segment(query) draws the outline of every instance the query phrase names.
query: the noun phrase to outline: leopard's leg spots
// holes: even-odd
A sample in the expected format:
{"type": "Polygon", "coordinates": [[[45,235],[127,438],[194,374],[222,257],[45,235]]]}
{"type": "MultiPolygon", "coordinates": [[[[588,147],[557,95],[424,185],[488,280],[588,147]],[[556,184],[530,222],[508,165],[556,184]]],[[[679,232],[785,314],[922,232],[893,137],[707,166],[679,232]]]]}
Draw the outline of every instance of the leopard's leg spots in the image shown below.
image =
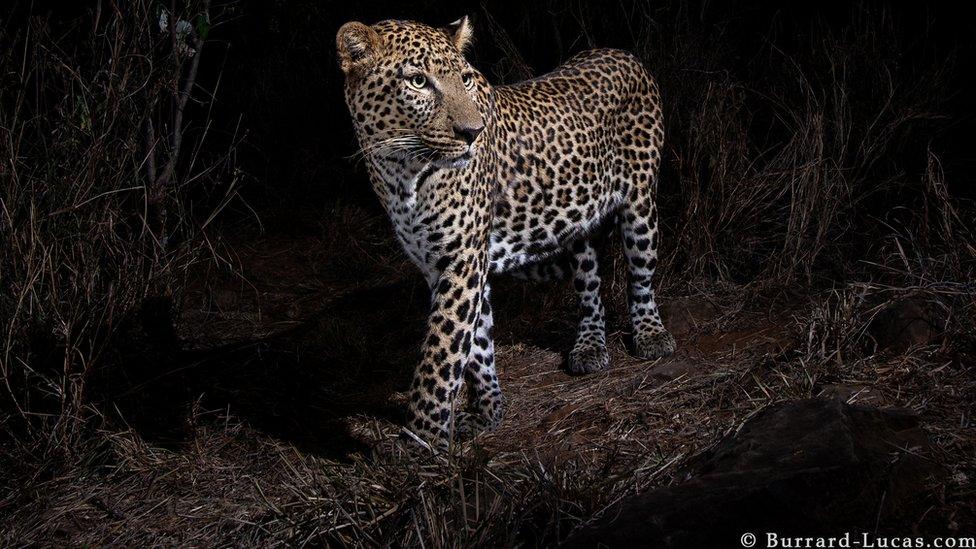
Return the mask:
{"type": "Polygon", "coordinates": [[[495,353],[492,333],[493,319],[490,301],[490,286],[486,283],[482,298],[481,312],[476,328],[471,352],[465,372],[465,382],[468,393],[468,410],[456,413],[455,431],[459,436],[468,437],[483,431],[496,429],[504,417],[504,402],[495,367],[495,353]]]}
{"type": "Polygon", "coordinates": [[[579,322],[576,340],[568,358],[568,368],[570,372],[579,374],[595,372],[606,368],[609,363],[609,355],[606,344],[605,315],[600,293],[601,280],[599,276],[596,250],[589,240],[580,240],[572,245],[572,264],[574,276],[573,283],[579,297],[579,322]]]}
{"type": "Polygon", "coordinates": [[[416,371],[411,386],[406,427],[408,440],[414,436],[430,444],[435,450],[449,449],[452,434],[455,430],[454,409],[472,347],[477,321],[480,316],[487,264],[486,260],[478,250],[471,250],[450,263],[432,285],[432,307],[428,322],[421,363],[416,371]]]}
{"type": "Polygon", "coordinates": [[[629,309],[633,332],[634,352],[639,357],[649,359],[658,358],[672,354],[676,349],[676,340],[664,327],[655,298],[653,278],[657,263],[657,247],[658,233],[656,209],[653,202],[653,194],[650,184],[635,186],[630,194],[630,199],[623,207],[618,217],[628,268],[628,293],[629,309]]]}

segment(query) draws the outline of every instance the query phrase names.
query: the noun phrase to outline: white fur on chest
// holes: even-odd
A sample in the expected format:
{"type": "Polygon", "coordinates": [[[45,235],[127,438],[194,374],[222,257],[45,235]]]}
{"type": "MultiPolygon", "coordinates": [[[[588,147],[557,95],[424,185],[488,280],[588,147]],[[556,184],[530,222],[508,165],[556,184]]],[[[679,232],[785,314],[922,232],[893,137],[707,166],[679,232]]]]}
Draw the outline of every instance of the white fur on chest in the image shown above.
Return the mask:
{"type": "Polygon", "coordinates": [[[418,188],[421,178],[425,178],[424,185],[436,183],[435,178],[439,177],[438,172],[430,173],[425,168],[410,179],[395,181],[389,186],[396,190],[389,195],[385,206],[394,228],[395,233],[405,252],[412,262],[418,266],[428,280],[437,274],[433,272],[433,266],[429,264],[428,229],[421,221],[429,212],[430,205],[422,198],[418,188]]]}

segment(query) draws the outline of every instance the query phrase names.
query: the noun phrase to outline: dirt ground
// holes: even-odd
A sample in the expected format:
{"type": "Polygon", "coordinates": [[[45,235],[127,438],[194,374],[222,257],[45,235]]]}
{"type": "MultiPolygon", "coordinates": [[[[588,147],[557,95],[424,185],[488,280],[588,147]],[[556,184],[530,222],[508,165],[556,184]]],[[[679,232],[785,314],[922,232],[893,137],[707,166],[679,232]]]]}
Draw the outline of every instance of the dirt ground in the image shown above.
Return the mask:
{"type": "MultiPolygon", "coordinates": [[[[930,509],[912,527],[913,531],[958,532],[973,523],[973,371],[947,343],[932,342],[896,356],[878,353],[848,361],[822,352],[828,344],[815,328],[825,309],[824,295],[750,293],[731,288],[662,289],[664,319],[681,346],[672,358],[642,361],[627,354],[623,278],[612,274],[606,289],[610,326],[611,369],[583,377],[568,376],[562,364],[575,332],[575,302],[568,284],[529,284],[500,277],[495,285],[497,361],[509,409],[502,428],[447,456],[425,458],[405,453],[395,440],[403,396],[418,354],[427,301],[425,285],[391,239],[383,219],[361,208],[346,206],[296,220],[290,232],[240,232],[225,242],[230,270],[194,273],[180,311],[180,351],[140,352],[146,367],[104,376],[98,388],[115,413],[106,413],[98,442],[71,468],[37,481],[7,507],[6,543],[202,545],[340,544],[449,546],[554,544],[621,497],[680,480],[682,464],[772,402],[814,396],[910,409],[920,415],[935,444],[931,458],[947,468],[949,484],[932,488],[930,509]]],[[[612,244],[603,270],[618,272],[612,244]]]]}

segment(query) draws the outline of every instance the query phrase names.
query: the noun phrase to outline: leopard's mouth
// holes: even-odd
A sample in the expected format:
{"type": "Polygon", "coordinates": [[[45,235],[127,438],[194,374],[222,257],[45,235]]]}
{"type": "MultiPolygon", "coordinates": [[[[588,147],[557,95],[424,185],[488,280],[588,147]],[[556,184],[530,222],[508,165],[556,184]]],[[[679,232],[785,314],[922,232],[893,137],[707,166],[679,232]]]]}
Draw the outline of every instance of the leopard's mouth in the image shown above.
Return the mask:
{"type": "Polygon", "coordinates": [[[422,139],[426,149],[429,151],[427,158],[435,168],[442,169],[453,169],[462,168],[468,165],[476,153],[476,145],[449,139],[436,139],[428,137],[422,139]]]}
{"type": "Polygon", "coordinates": [[[470,149],[459,155],[451,156],[444,156],[433,163],[439,168],[456,169],[466,167],[470,162],[473,157],[473,153],[470,149]]]}

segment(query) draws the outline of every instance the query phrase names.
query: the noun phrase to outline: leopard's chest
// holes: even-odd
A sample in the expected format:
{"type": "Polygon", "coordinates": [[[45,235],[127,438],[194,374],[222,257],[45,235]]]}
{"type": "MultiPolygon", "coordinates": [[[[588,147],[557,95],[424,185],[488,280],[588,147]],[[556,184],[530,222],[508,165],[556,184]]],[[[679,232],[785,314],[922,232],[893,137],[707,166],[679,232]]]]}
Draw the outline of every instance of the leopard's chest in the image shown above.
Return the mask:
{"type": "Polygon", "coordinates": [[[424,223],[424,212],[422,206],[418,205],[414,196],[405,198],[401,197],[393,197],[388,201],[386,208],[397,238],[408,258],[424,272],[425,276],[430,273],[431,245],[429,240],[430,230],[428,224],[424,223]]]}
{"type": "Polygon", "coordinates": [[[450,178],[453,174],[437,170],[423,170],[409,178],[395,178],[386,185],[385,191],[381,197],[399,243],[408,257],[422,272],[430,283],[438,275],[436,265],[438,259],[442,254],[444,245],[454,234],[456,227],[444,220],[459,219],[459,216],[451,217],[452,212],[455,208],[450,204],[450,178]]]}

